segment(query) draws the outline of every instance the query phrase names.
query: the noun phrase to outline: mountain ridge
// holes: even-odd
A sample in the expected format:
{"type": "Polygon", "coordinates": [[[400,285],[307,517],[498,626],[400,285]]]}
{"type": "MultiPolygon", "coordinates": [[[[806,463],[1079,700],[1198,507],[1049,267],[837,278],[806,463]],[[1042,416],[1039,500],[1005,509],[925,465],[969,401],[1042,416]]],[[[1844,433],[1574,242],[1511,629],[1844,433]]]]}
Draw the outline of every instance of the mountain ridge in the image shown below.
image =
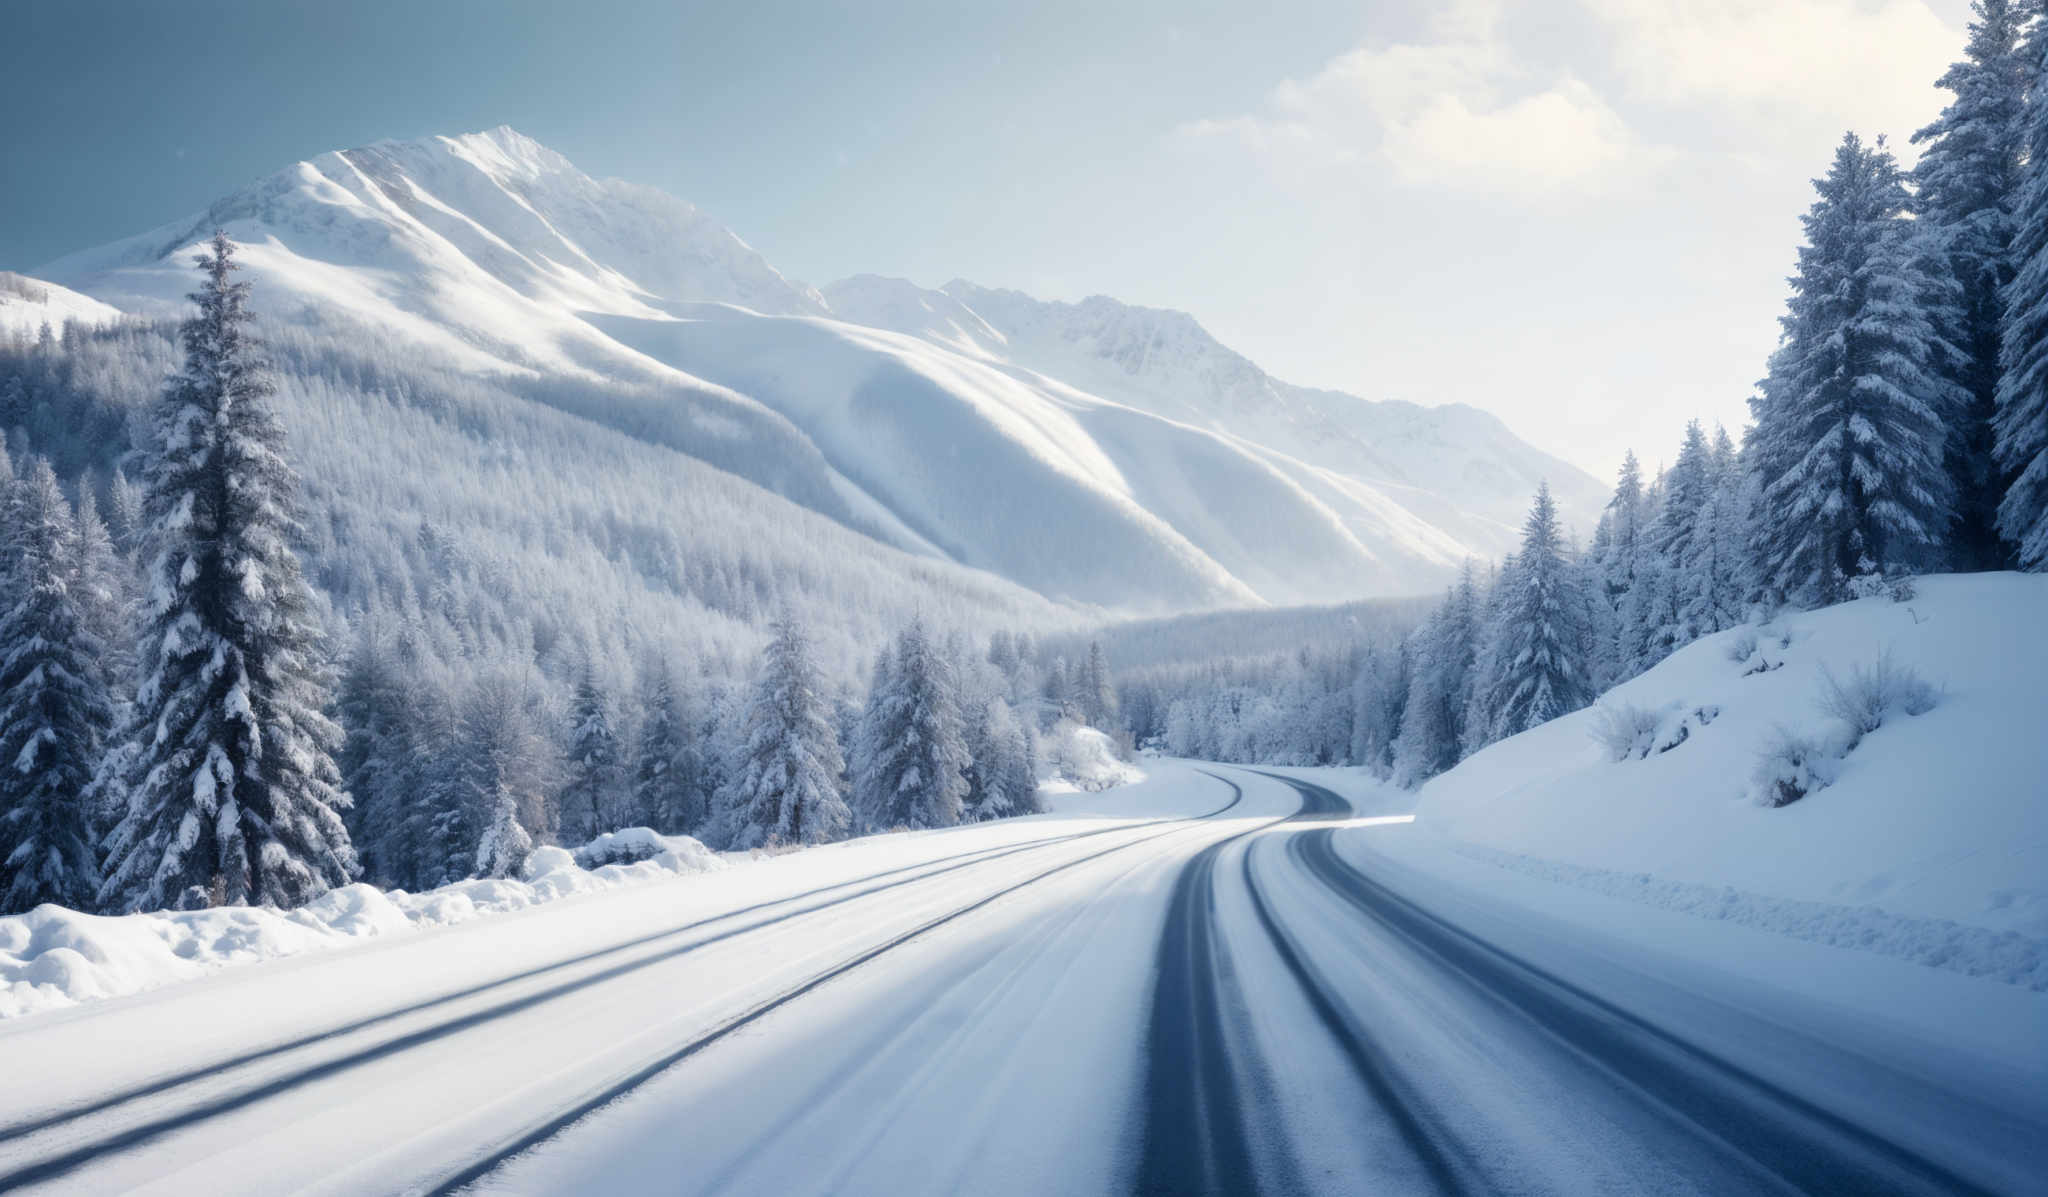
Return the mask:
{"type": "Polygon", "coordinates": [[[527,390],[585,417],[740,473],[889,545],[988,570],[1057,600],[1138,612],[1345,599],[1435,589],[1466,559],[1505,552],[1538,473],[1548,471],[1566,509],[1589,526],[1598,484],[1525,445],[1485,413],[1380,402],[1280,383],[1178,310],[1139,308],[1102,296],[1067,305],[956,280],[936,291],[866,275],[815,289],[786,277],[741,239],[688,203],[639,184],[586,176],[561,154],[504,126],[482,133],[387,142],[317,155],[227,195],[197,216],[49,263],[40,273],[119,309],[154,316],[180,310],[190,282],[185,250],[216,226],[235,237],[264,311],[284,321],[356,320],[463,369],[527,379],[527,390]],[[1444,493],[1440,479],[1457,478],[1470,494],[1444,493]]]}

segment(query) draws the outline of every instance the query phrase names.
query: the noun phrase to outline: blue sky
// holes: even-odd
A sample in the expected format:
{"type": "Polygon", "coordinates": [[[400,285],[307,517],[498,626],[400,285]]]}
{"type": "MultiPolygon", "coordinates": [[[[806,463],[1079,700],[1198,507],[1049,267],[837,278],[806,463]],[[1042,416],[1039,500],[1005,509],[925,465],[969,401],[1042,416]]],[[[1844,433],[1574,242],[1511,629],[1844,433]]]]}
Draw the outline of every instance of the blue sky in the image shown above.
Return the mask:
{"type": "Polygon", "coordinates": [[[1465,401],[1495,411],[1526,437],[1602,474],[1633,444],[1650,462],[1669,455],[1687,417],[1738,424],[1769,349],[1809,187],[1844,127],[1904,140],[1944,99],[1930,84],[1961,43],[1964,0],[1450,0],[1442,4],[1220,3],[1156,0],[830,4],[124,2],[31,0],[10,13],[0,66],[14,104],[0,134],[0,267],[18,269],[188,215],[236,186],[329,148],[511,124],[595,173],[651,183],[692,201],[732,227],[786,273],[817,283],[867,270],[936,285],[956,276],[1070,300],[1094,293],[1191,311],[1221,338],[1288,380],[1424,402],[1465,401]]]}

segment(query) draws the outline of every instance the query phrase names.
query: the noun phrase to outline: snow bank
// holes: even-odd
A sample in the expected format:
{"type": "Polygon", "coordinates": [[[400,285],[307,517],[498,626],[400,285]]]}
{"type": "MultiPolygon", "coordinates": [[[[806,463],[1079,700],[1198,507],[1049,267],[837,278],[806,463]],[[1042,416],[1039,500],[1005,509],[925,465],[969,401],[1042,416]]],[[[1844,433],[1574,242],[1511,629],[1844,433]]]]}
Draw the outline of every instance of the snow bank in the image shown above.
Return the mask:
{"type": "Polygon", "coordinates": [[[1418,795],[1418,825],[1469,857],[1617,897],[2039,988],[2048,982],[2048,630],[2048,576],[1997,574],[1924,578],[1906,602],[1872,598],[1708,637],[1609,694],[1602,704],[1494,745],[1426,785],[1418,795]],[[1880,660],[1931,683],[1931,700],[1897,704],[1873,731],[1844,735],[1834,680],[1875,676],[1880,660]],[[1830,746],[1824,784],[1780,808],[1758,804],[1755,779],[1787,738],[1830,746]]]}
{"type": "Polygon", "coordinates": [[[1105,733],[1092,727],[1062,722],[1050,732],[1043,743],[1043,757],[1048,773],[1041,787],[1043,792],[1058,793],[1079,791],[1096,792],[1144,780],[1146,773],[1119,758],[1114,741],[1105,733]]]}
{"type": "Polygon", "coordinates": [[[414,895],[357,884],[340,887],[293,911],[232,906],[191,912],[158,912],[112,917],[87,914],[52,905],[0,919],[0,1018],[13,1018],[45,1010],[157,988],[232,965],[335,948],[372,937],[467,921],[476,917],[519,910],[567,896],[723,869],[727,863],[691,837],[667,837],[638,827],[604,835],[573,852],[553,846],[536,849],[525,862],[519,879],[474,879],[414,895]]]}

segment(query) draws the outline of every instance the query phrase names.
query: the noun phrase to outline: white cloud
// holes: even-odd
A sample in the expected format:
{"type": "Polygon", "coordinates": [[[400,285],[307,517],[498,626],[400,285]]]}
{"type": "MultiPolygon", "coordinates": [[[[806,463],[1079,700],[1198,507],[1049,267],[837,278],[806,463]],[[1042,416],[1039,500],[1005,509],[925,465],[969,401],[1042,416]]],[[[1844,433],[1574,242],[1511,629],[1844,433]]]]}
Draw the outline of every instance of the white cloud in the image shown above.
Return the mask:
{"type": "Polygon", "coordinates": [[[1596,180],[1634,149],[1628,128],[1607,102],[1583,81],[1565,72],[1533,85],[1493,33],[1491,22],[1467,17],[1456,22],[1459,34],[1446,41],[1354,50],[1335,59],[1309,79],[1281,82],[1259,112],[1224,120],[1197,121],[1182,128],[1184,137],[1231,139],[1267,156],[1306,166],[1381,165],[1402,183],[1469,185],[1506,189],[1529,187],[1561,188],[1596,180]]]}
{"type": "Polygon", "coordinates": [[[1718,111],[1759,137],[1837,135],[1846,128],[1889,134],[1899,143],[1930,116],[1939,99],[1931,87],[1958,49],[1955,30],[1922,0],[1579,0],[1589,13],[1612,30],[1612,65],[1632,99],[1718,111]]]}
{"type": "Polygon", "coordinates": [[[1682,154],[1811,154],[1849,128],[1890,135],[1897,146],[1939,106],[1930,86],[1956,50],[1955,30],[1921,0],[1574,0],[1578,15],[1611,35],[1604,47],[1577,37],[1566,51],[1524,45],[1532,22],[1504,22],[1494,0],[1468,0],[1442,8],[1425,39],[1350,50],[1307,78],[1281,82],[1255,112],[1183,125],[1182,139],[1243,145],[1279,172],[1376,166],[1400,184],[1549,192],[1593,189],[1624,175],[1643,176],[1682,154]],[[1668,114],[1675,107],[1705,118],[1681,133],[1668,114]]]}

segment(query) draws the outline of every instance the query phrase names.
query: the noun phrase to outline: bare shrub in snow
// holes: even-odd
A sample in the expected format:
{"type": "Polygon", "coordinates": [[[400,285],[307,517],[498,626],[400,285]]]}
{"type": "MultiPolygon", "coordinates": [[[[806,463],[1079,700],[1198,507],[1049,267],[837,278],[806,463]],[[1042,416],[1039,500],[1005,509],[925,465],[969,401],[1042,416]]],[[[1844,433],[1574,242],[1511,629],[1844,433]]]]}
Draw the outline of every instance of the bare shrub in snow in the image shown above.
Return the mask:
{"type": "Polygon", "coordinates": [[[1817,701],[1821,712],[1841,722],[1850,737],[1850,745],[1878,729],[1893,712],[1900,712],[1913,717],[1927,712],[1937,704],[1939,696],[1936,688],[1908,667],[1899,664],[1886,651],[1872,665],[1853,668],[1846,682],[1822,666],[1822,691],[1817,701]]]}
{"type": "Polygon", "coordinates": [[[1768,807],[1782,807],[1832,783],[1841,753],[1840,745],[1828,743],[1779,727],[1766,745],[1752,774],[1752,796],[1758,804],[1768,807]]]}
{"type": "Polygon", "coordinates": [[[1752,629],[1746,629],[1730,641],[1727,651],[1727,659],[1738,664],[1747,662],[1757,651],[1759,643],[1757,633],[1752,629]]]}
{"type": "Polygon", "coordinates": [[[1604,701],[1595,708],[1592,735],[1611,761],[1618,762],[1647,756],[1662,719],[1660,712],[1630,703],[1604,701]]]}

